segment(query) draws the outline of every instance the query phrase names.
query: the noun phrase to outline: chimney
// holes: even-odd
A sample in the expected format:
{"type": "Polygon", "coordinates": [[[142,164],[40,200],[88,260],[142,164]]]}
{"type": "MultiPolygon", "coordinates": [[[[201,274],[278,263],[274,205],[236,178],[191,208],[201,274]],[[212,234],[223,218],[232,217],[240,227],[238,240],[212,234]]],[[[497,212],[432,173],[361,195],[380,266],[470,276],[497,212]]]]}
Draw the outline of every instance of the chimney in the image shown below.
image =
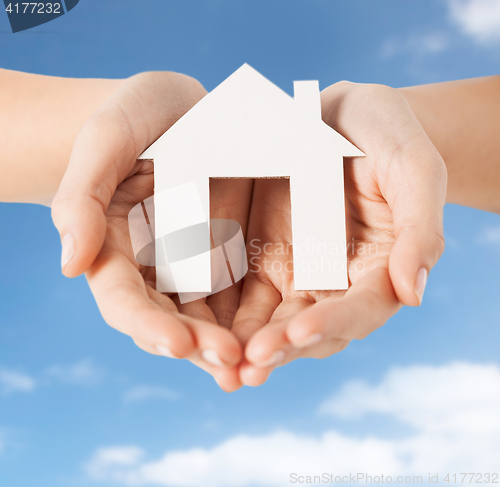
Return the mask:
{"type": "Polygon", "coordinates": [[[313,117],[321,119],[321,101],[318,80],[312,81],[294,81],[294,100],[298,103],[313,117]]]}

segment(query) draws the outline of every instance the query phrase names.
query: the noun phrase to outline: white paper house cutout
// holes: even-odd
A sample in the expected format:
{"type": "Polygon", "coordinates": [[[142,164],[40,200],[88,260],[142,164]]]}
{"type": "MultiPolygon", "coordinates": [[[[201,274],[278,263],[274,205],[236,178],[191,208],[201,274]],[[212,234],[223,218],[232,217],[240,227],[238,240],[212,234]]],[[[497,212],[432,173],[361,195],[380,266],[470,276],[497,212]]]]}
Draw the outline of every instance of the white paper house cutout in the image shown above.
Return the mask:
{"type": "MultiPolygon", "coordinates": [[[[343,157],[364,156],[362,152],[322,121],[319,85],[317,81],[299,81],[294,83],[294,99],[288,95],[252,68],[245,64],[198,103],[142,154],[139,159],[153,159],[155,167],[155,238],[204,222],[209,226],[209,178],[290,178],[293,244],[294,283],[296,290],[335,290],[348,288],[344,194],[343,157]]],[[[206,252],[189,259],[164,266],[157,266],[157,289],[161,292],[211,292],[210,252],[206,252]]],[[[169,262],[162,246],[156,245],[157,262],[169,262]]]]}

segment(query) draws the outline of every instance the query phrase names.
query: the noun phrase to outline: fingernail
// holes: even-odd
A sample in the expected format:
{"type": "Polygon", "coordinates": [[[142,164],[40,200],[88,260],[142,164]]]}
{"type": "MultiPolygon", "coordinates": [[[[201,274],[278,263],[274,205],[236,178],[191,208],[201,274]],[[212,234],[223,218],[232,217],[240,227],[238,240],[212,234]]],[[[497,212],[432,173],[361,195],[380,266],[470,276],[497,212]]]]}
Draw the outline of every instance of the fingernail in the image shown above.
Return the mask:
{"type": "Polygon", "coordinates": [[[172,358],[176,359],[177,357],[171,351],[167,346],[163,345],[156,345],[156,350],[162,355],[166,357],[172,358]]]}
{"type": "Polygon", "coordinates": [[[211,349],[206,349],[201,352],[201,354],[204,360],[210,364],[221,367],[226,367],[226,364],[223,363],[218,354],[215,350],[211,349]]]}
{"type": "Polygon", "coordinates": [[[71,234],[69,233],[63,237],[62,244],[61,265],[62,270],[74,256],[74,240],[71,234]]]}
{"type": "Polygon", "coordinates": [[[415,288],[415,292],[419,300],[419,304],[423,303],[422,302],[423,297],[427,281],[428,276],[428,272],[426,268],[422,268],[418,270],[415,288]]]}
{"type": "Polygon", "coordinates": [[[260,367],[267,367],[276,365],[280,363],[284,360],[286,353],[282,350],[273,353],[273,354],[267,361],[261,362],[256,366],[260,367]]]}
{"type": "Polygon", "coordinates": [[[298,342],[293,343],[293,346],[297,348],[303,348],[312,346],[320,342],[324,337],[325,336],[321,333],[317,333],[305,338],[305,339],[300,342],[296,343],[298,342]]]}

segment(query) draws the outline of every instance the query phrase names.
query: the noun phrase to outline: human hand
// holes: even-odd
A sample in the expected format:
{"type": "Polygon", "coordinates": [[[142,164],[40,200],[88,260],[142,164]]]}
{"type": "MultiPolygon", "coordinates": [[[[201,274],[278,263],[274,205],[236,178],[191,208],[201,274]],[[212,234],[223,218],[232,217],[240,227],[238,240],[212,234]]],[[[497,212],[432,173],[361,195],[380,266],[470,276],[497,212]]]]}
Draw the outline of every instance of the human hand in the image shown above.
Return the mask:
{"type": "MultiPolygon", "coordinates": [[[[139,265],[134,259],[128,227],[128,213],[134,206],[152,195],[154,185],[153,162],[136,160],[142,152],[206,94],[204,88],[194,79],[179,74],[159,72],[139,74],[125,81],[84,125],[75,141],[69,165],[58,192],[52,203],[52,216],[63,241],[62,261],[63,273],[71,278],[84,272],[104,319],[114,328],[132,337],[137,345],[150,353],[188,359],[209,372],[225,390],[234,390],[240,387],[236,366],[242,358],[242,348],[235,336],[223,325],[229,326],[239,302],[240,284],[204,300],[183,304],[155,290],[154,268],[139,265]]],[[[230,185],[215,180],[212,189],[212,218],[228,218],[238,221],[245,233],[252,188],[252,181],[231,181],[230,185]]]]}
{"type": "Polygon", "coordinates": [[[240,305],[232,329],[245,347],[245,360],[240,367],[240,379],[243,384],[256,386],[266,381],[273,368],[301,357],[324,358],[344,349],[351,340],[363,338],[383,324],[403,305],[416,306],[421,303],[428,274],[444,250],[442,215],[446,192],[446,171],[443,160],[427,136],[401,93],[389,87],[342,82],[331,86],[322,92],[323,120],[365,152],[367,157],[345,160],[345,183],[350,287],[348,291],[295,291],[290,263],[292,258],[290,250],[291,234],[289,189],[287,180],[257,180],[255,186],[247,238],[250,248],[250,271],[245,278],[240,305]]]}
{"type": "MultiPolygon", "coordinates": [[[[398,242],[411,241],[411,229],[428,232],[433,223],[438,237],[441,221],[440,193],[445,174],[442,170],[442,162],[409,110],[391,89],[383,87],[363,87],[354,92],[352,84],[335,85],[337,93],[324,92],[327,109],[337,110],[327,121],[369,153],[368,158],[346,164],[346,186],[349,236],[357,243],[377,243],[376,255],[355,255],[348,273],[353,287],[347,292],[294,292],[291,272],[250,272],[245,279],[244,293],[232,329],[243,345],[248,342],[246,357],[252,361],[236,367],[241,357],[241,346],[226,329],[216,326],[217,322],[229,328],[240,299],[240,284],[207,299],[182,305],[155,291],[153,270],[136,265],[129,243],[126,218],[133,205],[152,195],[153,169],[150,162],[136,162],[137,156],[203,95],[196,83],[181,95],[157,73],[132,82],[114,95],[84,128],[77,141],[70,166],[54,204],[54,217],[62,236],[75,233],[74,242],[83,242],[64,268],[66,275],[77,275],[99,254],[87,277],[105,318],[111,325],[132,336],[140,347],[150,352],[188,358],[212,374],[224,390],[236,390],[243,383],[254,385],[264,382],[279,358],[282,364],[301,356],[324,357],[341,350],[352,337],[360,338],[383,322],[400,307],[392,289],[391,279],[395,279],[399,300],[405,304],[415,304],[415,293],[408,280],[411,270],[398,268],[409,257],[424,256],[424,269],[430,269],[440,255],[428,255],[432,250],[417,242],[413,250],[394,245],[394,236],[398,242]],[[404,199],[398,198],[393,184],[411,184],[412,169],[402,165],[396,178],[388,177],[389,157],[379,134],[369,138],[370,123],[360,124],[353,115],[362,105],[363,96],[380,100],[375,90],[384,91],[387,127],[383,134],[401,154],[391,160],[404,163],[415,155],[403,141],[405,133],[424,144],[423,155],[436,164],[427,175],[436,174],[435,193],[425,200],[431,210],[426,221],[426,210],[403,216],[404,199]],[[403,123],[413,122],[413,131],[389,130],[396,114],[403,123]],[[309,333],[300,346],[293,334],[294,327],[302,335],[309,333]],[[88,150],[101,132],[108,134],[88,154],[88,150]],[[332,313],[344,320],[334,325],[327,318],[332,313]],[[314,341],[324,334],[321,343],[311,346],[311,333],[314,341]],[[365,302],[372,306],[364,312],[359,309],[365,302]],[[342,112],[337,111],[340,100],[346,105],[342,112]],[[354,126],[357,130],[350,138],[348,128],[354,126]],[[301,325],[310,313],[313,319],[301,325]],[[350,330],[352,321],[357,322],[357,328],[350,330]],[[72,224],[72,214],[79,225],[72,224]],[[106,231],[104,246],[99,250],[106,231]],[[160,97],[166,105],[157,104],[160,97]],[[373,292],[372,284],[380,288],[373,292]]],[[[288,192],[285,181],[256,181],[248,241],[276,244],[291,242],[288,192]]],[[[245,232],[253,183],[244,181],[215,181],[211,193],[212,217],[237,219],[245,232]]],[[[424,193],[428,178],[423,171],[415,171],[420,188],[411,200],[417,200],[424,193]]],[[[292,256],[286,254],[277,259],[283,263],[292,256]]],[[[185,86],[186,78],[177,80],[185,86]]],[[[372,119],[377,110],[372,107],[372,119]]]]}

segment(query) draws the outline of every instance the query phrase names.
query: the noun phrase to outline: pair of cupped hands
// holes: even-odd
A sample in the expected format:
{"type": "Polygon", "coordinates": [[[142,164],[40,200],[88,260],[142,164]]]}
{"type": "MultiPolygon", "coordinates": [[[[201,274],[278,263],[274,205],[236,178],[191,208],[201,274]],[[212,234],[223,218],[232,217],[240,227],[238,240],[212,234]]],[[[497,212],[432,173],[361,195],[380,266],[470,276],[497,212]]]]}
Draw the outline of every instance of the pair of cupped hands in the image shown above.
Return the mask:
{"type": "Polygon", "coordinates": [[[322,115],[325,122],[362,150],[367,156],[344,161],[347,233],[349,248],[348,291],[295,291],[291,265],[291,230],[289,184],[287,180],[211,180],[211,218],[235,219],[242,227],[251,259],[250,270],[241,282],[210,297],[181,305],[177,297],[156,292],[154,268],[141,266],[134,259],[128,228],[128,213],[133,207],[153,194],[154,168],[152,161],[138,161],[137,157],[207,93],[200,83],[189,76],[167,72],[141,73],[124,81],[84,125],[75,141],[69,165],[52,205],[53,220],[62,237],[62,273],[71,278],[84,272],[106,323],[131,337],[138,346],[149,353],[187,359],[211,374],[224,391],[235,391],[243,385],[258,386],[266,381],[273,369],[301,357],[324,358],[343,350],[354,339],[361,339],[385,323],[403,305],[418,306],[422,299],[428,274],[444,250],[442,215],[446,191],[446,169],[443,161],[400,92],[385,86],[339,82],[322,91],[322,115]]]}

